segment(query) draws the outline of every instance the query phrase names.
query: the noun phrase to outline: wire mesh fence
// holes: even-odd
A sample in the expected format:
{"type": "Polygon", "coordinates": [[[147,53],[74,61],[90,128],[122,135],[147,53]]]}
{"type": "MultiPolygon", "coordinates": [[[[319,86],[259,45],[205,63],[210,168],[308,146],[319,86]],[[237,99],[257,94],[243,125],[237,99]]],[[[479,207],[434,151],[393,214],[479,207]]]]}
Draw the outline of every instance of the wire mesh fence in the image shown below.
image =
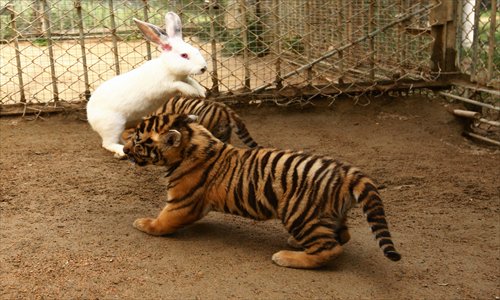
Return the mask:
{"type": "MultiPolygon", "coordinates": [[[[187,0],[178,1],[152,0],[0,0],[0,92],[0,105],[19,103],[75,102],[88,99],[92,91],[102,82],[116,75],[130,70],[159,53],[155,47],[143,39],[131,18],[136,18],[163,26],[165,13],[170,10],[177,12],[182,18],[184,39],[201,50],[209,65],[210,72],[194,78],[209,90],[209,95],[221,99],[236,95],[252,96],[274,90],[266,96],[300,97],[307,100],[320,94],[334,99],[339,94],[351,91],[359,95],[368,91],[387,91],[400,83],[412,87],[416,83],[432,84],[439,75],[431,69],[432,44],[430,12],[441,4],[437,0],[318,0],[310,1],[288,0],[187,0]]],[[[462,50],[461,57],[482,58],[482,53],[462,50]]],[[[492,67],[488,62],[473,72],[492,67]]],[[[499,69],[494,57],[492,74],[499,69]]]]}
{"type": "Polygon", "coordinates": [[[458,6],[457,17],[459,18],[457,40],[457,58],[460,71],[471,76],[472,81],[485,85],[500,88],[500,49],[495,46],[500,44],[500,24],[499,3],[495,0],[460,0],[458,6]]]}

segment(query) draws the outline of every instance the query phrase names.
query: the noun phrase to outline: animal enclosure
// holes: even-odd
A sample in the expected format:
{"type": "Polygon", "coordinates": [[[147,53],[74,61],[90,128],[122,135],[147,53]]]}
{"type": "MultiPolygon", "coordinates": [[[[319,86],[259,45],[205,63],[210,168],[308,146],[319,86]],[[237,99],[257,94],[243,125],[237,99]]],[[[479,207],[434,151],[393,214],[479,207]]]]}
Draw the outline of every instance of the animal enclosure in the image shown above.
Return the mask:
{"type": "Polygon", "coordinates": [[[181,0],[0,0],[0,233],[0,298],[98,299],[186,299],[404,299],[463,298],[492,299],[499,296],[499,203],[500,153],[497,149],[480,146],[460,136],[465,127],[446,111],[452,101],[475,105],[469,125],[488,131],[499,124],[499,17],[497,0],[181,0]],[[261,222],[215,213],[170,237],[151,237],[132,228],[135,218],[155,215],[165,204],[164,168],[138,168],[127,161],[117,160],[100,147],[100,139],[80,113],[47,115],[43,112],[83,110],[90,95],[102,82],[131,69],[160,54],[155,46],[145,41],[131,19],[135,17],[163,27],[165,11],[173,10],[181,15],[185,40],[201,49],[211,72],[194,77],[206,87],[212,100],[231,103],[272,101],[277,105],[235,105],[255,140],[262,146],[308,151],[350,162],[374,177],[380,189],[396,246],[404,258],[397,264],[386,260],[371,237],[361,210],[353,210],[348,221],[353,236],[344,253],[321,270],[305,271],[279,268],[271,263],[271,254],[285,246],[289,235],[278,221],[261,222]]]}

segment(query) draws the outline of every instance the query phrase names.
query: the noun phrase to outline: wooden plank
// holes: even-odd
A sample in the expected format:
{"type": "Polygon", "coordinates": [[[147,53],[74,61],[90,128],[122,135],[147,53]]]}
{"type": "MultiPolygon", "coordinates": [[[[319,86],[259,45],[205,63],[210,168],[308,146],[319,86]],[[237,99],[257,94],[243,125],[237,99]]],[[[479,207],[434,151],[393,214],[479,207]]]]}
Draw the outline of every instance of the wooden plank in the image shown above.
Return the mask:
{"type": "MultiPolygon", "coordinates": [[[[456,20],[457,3],[453,0],[442,0],[441,5],[438,6],[432,9],[430,13],[431,33],[434,39],[431,57],[431,70],[439,75],[445,77],[450,73],[455,73],[457,70],[455,65],[456,51],[456,20]]],[[[434,4],[437,0],[433,0],[434,4]]]]}

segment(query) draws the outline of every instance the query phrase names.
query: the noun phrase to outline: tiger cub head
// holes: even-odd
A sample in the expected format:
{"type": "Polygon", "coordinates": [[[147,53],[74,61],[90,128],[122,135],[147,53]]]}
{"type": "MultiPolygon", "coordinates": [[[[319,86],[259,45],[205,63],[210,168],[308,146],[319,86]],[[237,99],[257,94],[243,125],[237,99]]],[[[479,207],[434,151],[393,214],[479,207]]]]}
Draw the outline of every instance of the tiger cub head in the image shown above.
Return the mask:
{"type": "Polygon", "coordinates": [[[183,151],[190,142],[193,134],[193,129],[188,124],[195,122],[198,116],[192,115],[158,114],[160,115],[153,115],[143,119],[137,126],[134,132],[126,131],[122,134],[122,138],[126,141],[124,148],[124,152],[131,161],[141,166],[150,164],[159,165],[171,165],[183,159],[184,151],[183,151]]]}

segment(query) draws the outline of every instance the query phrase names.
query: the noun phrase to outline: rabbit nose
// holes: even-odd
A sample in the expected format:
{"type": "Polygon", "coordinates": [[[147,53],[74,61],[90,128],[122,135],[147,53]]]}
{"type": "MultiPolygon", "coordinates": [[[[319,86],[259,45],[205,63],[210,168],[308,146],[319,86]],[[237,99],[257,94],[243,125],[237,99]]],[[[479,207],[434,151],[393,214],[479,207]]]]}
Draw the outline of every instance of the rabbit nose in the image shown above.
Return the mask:
{"type": "Polygon", "coordinates": [[[200,72],[201,70],[201,73],[204,73],[207,69],[207,67],[202,67],[204,68],[201,68],[200,72]]]}

